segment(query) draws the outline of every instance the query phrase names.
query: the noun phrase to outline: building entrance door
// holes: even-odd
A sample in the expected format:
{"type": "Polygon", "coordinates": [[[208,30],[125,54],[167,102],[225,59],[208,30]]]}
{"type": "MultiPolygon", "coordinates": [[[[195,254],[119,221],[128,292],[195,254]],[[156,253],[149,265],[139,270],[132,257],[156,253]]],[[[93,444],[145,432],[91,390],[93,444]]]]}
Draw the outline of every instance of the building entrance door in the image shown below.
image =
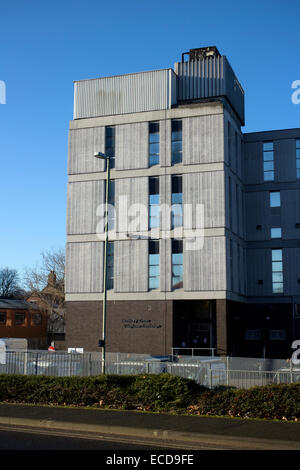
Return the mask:
{"type": "Polygon", "coordinates": [[[210,349],[212,345],[211,324],[203,323],[190,323],[189,325],[188,344],[188,348],[195,348],[195,349],[199,348],[199,351],[194,351],[195,355],[210,355],[211,352],[210,349]]]}

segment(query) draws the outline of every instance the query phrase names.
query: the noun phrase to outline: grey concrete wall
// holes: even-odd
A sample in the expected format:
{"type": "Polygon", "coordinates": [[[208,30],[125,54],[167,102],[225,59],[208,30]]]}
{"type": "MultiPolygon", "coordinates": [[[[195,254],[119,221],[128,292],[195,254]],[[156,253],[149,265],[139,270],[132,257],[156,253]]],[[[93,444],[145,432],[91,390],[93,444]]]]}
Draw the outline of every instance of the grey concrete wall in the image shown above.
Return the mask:
{"type": "Polygon", "coordinates": [[[93,127],[87,128],[70,130],[69,133],[68,170],[69,175],[85,173],[90,173],[100,171],[104,171],[105,167],[105,162],[102,160],[94,157],[95,152],[105,152],[105,127],[93,127]]]}
{"type": "Polygon", "coordinates": [[[148,122],[142,123],[128,124],[116,126],[115,145],[115,152],[116,158],[115,165],[117,170],[131,169],[144,168],[148,168],[148,122]]]}
{"type": "Polygon", "coordinates": [[[223,117],[223,114],[218,115],[194,117],[183,119],[183,163],[189,165],[193,164],[219,162],[224,161],[223,117]]]}
{"type": "Polygon", "coordinates": [[[187,291],[211,291],[226,290],[226,237],[206,237],[204,241],[203,250],[187,250],[186,246],[187,242],[185,240],[184,249],[184,289],[187,291]]]}
{"type": "Polygon", "coordinates": [[[66,275],[65,273],[66,282],[65,289],[66,293],[88,293],[103,292],[103,273],[102,269],[103,251],[103,242],[99,242],[67,243],[66,250],[66,275]]]}
{"type": "Polygon", "coordinates": [[[92,234],[96,233],[97,225],[100,219],[97,216],[97,208],[100,204],[104,204],[105,199],[104,192],[104,180],[94,181],[74,182],[68,184],[67,199],[68,197],[67,206],[67,235],[82,234],[92,234]]]}
{"type": "Polygon", "coordinates": [[[148,240],[130,240],[126,241],[115,241],[115,292],[144,292],[148,291],[148,240]]]}

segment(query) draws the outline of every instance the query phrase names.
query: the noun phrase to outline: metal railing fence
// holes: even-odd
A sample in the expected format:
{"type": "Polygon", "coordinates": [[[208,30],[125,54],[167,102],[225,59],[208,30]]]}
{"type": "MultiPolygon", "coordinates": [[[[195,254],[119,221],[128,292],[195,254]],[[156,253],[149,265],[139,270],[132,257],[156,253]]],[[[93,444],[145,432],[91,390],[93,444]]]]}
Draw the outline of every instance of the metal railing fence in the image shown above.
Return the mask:
{"type": "MultiPolygon", "coordinates": [[[[283,360],[266,360],[254,358],[245,358],[194,356],[186,357],[172,356],[152,356],[115,353],[109,353],[105,365],[105,374],[150,374],[167,373],[191,379],[204,386],[211,388],[218,386],[230,386],[240,388],[248,388],[263,385],[300,382],[300,370],[287,361],[283,360]]],[[[73,353],[40,351],[33,350],[20,352],[8,351],[0,354],[0,374],[18,374],[55,376],[59,377],[66,376],[94,376],[99,375],[104,371],[100,353],[96,352],[73,353]]]]}

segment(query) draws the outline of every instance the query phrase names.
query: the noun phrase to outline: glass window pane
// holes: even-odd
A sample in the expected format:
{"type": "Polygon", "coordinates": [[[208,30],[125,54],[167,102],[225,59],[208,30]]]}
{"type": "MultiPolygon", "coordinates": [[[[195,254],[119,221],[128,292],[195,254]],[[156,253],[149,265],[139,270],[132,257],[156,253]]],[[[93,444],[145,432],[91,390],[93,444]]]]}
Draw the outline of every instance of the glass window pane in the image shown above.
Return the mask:
{"type": "Polygon", "coordinates": [[[159,133],[159,122],[150,122],[149,125],[149,134],[158,133],[159,133]]]}
{"type": "Polygon", "coordinates": [[[264,151],[268,151],[273,150],[273,142],[264,142],[263,145],[263,149],[264,151]]]}
{"type": "Polygon", "coordinates": [[[149,266],[159,265],[159,259],[160,255],[158,254],[149,254],[149,266]]]}
{"type": "Polygon", "coordinates": [[[296,148],[299,148],[300,150],[300,140],[296,140],[296,148]]]}
{"type": "Polygon", "coordinates": [[[160,282],[159,277],[149,277],[149,289],[158,289],[159,287],[160,282]]]}
{"type": "Polygon", "coordinates": [[[274,169],[274,162],[272,161],[265,161],[264,164],[264,171],[273,171],[274,169]]]}
{"type": "Polygon", "coordinates": [[[183,254],[181,253],[174,253],[176,254],[172,254],[172,262],[173,266],[174,264],[181,265],[183,264],[183,254]]]}
{"type": "Polygon", "coordinates": [[[271,228],[271,238],[281,238],[282,235],[281,228],[271,228]]]}
{"type": "Polygon", "coordinates": [[[172,125],[172,133],[175,132],[181,131],[182,129],[182,121],[180,120],[172,120],[171,127],[172,125]]]}
{"type": "Polygon", "coordinates": [[[150,230],[152,228],[159,228],[160,224],[160,219],[157,217],[149,217],[149,226],[150,230]]]}
{"type": "Polygon", "coordinates": [[[159,254],[159,241],[149,240],[149,254],[159,254]]]}
{"type": "Polygon", "coordinates": [[[275,192],[270,192],[270,207],[280,207],[280,192],[278,191],[273,191],[275,192]]]}
{"type": "Polygon", "coordinates": [[[172,153],[173,153],[177,152],[182,151],[182,142],[180,141],[176,142],[172,142],[172,153]]]}
{"type": "Polygon", "coordinates": [[[282,261],[282,250],[280,249],[273,249],[272,252],[272,261],[282,261]]]}
{"type": "Polygon", "coordinates": [[[273,161],[274,159],[274,153],[272,152],[264,152],[263,157],[264,161],[273,161]]]}
{"type": "Polygon", "coordinates": [[[155,177],[155,178],[150,177],[152,178],[149,178],[149,193],[150,195],[159,194],[159,178],[155,177]]]}
{"type": "Polygon", "coordinates": [[[160,266],[158,265],[150,265],[149,268],[149,276],[151,277],[155,277],[159,276],[160,272],[160,266]]]}
{"type": "Polygon", "coordinates": [[[272,281],[273,283],[280,282],[282,283],[283,281],[283,273],[281,272],[273,272],[272,275],[272,281]]]}
{"type": "Polygon", "coordinates": [[[274,172],[272,171],[267,171],[269,172],[265,172],[264,175],[264,181],[273,181],[274,179],[274,172]]]}
{"type": "Polygon", "coordinates": [[[296,158],[300,158],[300,147],[296,149],[296,158]]]}
{"type": "Polygon", "coordinates": [[[151,133],[153,134],[149,134],[149,144],[152,145],[154,143],[159,143],[160,139],[160,134],[158,133],[151,133]]]}
{"type": "Polygon", "coordinates": [[[273,289],[273,293],[283,293],[283,283],[273,283],[272,287],[273,289]]]}
{"type": "Polygon", "coordinates": [[[172,270],[172,274],[173,276],[182,277],[183,273],[183,266],[181,265],[173,265],[172,270]]]}
{"type": "Polygon", "coordinates": [[[182,161],[182,153],[180,152],[175,152],[177,153],[172,153],[172,164],[181,163],[182,161]]]}
{"type": "Polygon", "coordinates": [[[149,165],[151,168],[151,166],[159,164],[159,155],[150,155],[149,158],[149,165]]]}
{"type": "Polygon", "coordinates": [[[277,261],[279,262],[273,262],[272,265],[272,272],[282,272],[283,266],[281,261],[277,261]]]}
{"type": "Polygon", "coordinates": [[[178,288],[182,288],[183,286],[183,279],[179,277],[172,277],[172,286],[174,289],[178,288]]]}
{"type": "Polygon", "coordinates": [[[160,203],[160,195],[158,194],[150,194],[149,197],[149,201],[150,205],[159,205],[160,203]]]}
{"type": "Polygon", "coordinates": [[[160,213],[160,205],[150,205],[149,208],[149,213],[150,217],[158,217],[159,219],[160,213]]]}
{"type": "Polygon", "coordinates": [[[149,153],[152,154],[159,154],[159,143],[150,143],[149,146],[149,153]]]}
{"type": "Polygon", "coordinates": [[[300,177],[300,169],[297,169],[297,179],[299,179],[300,177]]]}
{"type": "Polygon", "coordinates": [[[182,204],[182,193],[173,193],[172,196],[172,205],[175,204],[173,205],[177,204],[178,205],[182,204]]]}

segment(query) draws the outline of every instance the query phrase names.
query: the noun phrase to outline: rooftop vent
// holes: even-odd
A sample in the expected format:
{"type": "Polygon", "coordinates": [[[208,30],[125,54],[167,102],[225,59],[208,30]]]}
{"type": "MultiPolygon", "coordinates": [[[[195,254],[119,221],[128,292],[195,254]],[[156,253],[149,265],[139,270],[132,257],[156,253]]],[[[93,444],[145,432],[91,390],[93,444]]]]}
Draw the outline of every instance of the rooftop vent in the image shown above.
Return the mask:
{"type": "Polygon", "coordinates": [[[217,57],[221,56],[216,46],[210,46],[208,47],[192,49],[188,52],[186,52],[182,53],[182,62],[184,62],[184,56],[187,55],[189,56],[189,61],[197,61],[202,60],[206,58],[213,57],[217,57]]]}

